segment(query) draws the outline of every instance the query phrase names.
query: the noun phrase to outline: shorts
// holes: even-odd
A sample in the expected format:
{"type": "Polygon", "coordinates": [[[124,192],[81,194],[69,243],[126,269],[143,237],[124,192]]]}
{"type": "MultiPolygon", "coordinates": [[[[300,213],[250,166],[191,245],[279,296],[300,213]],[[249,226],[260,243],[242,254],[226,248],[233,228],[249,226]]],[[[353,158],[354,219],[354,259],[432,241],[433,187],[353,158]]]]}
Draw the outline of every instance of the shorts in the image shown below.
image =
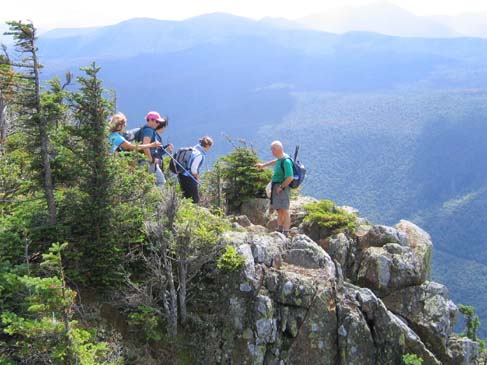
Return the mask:
{"type": "Polygon", "coordinates": [[[277,190],[280,185],[280,183],[273,183],[272,185],[271,202],[270,208],[277,210],[289,210],[290,204],[290,187],[286,187],[284,190],[277,194],[277,190]]]}

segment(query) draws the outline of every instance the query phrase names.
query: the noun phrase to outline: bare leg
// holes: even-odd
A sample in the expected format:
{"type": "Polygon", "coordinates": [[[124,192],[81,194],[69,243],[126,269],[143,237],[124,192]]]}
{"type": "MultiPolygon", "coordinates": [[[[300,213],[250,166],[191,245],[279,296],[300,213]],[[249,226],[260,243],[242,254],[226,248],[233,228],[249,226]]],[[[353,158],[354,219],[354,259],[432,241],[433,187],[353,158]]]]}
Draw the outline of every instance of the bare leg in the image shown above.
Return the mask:
{"type": "Polygon", "coordinates": [[[281,220],[284,232],[285,231],[289,231],[291,225],[291,221],[290,214],[289,210],[281,210],[278,212],[280,212],[282,217],[281,220]]]}

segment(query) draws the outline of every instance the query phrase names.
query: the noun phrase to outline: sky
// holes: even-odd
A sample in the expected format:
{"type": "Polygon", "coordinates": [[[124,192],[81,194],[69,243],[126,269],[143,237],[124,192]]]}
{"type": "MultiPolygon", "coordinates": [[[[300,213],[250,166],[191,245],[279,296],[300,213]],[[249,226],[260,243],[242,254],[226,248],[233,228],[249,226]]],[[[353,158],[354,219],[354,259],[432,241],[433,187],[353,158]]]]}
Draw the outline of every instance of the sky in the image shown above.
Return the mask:
{"type": "MultiPolygon", "coordinates": [[[[179,20],[198,15],[215,12],[223,12],[258,19],[268,16],[295,19],[308,15],[323,12],[337,7],[363,5],[373,2],[373,0],[134,0],[125,1],[99,0],[24,0],[20,1],[10,0],[3,0],[0,9],[0,19],[2,23],[7,20],[32,20],[38,28],[49,29],[59,27],[79,27],[96,26],[112,24],[135,17],[147,17],[159,19],[166,19],[179,20]]],[[[487,0],[389,0],[393,3],[417,15],[449,15],[476,12],[487,12],[487,0]]]]}

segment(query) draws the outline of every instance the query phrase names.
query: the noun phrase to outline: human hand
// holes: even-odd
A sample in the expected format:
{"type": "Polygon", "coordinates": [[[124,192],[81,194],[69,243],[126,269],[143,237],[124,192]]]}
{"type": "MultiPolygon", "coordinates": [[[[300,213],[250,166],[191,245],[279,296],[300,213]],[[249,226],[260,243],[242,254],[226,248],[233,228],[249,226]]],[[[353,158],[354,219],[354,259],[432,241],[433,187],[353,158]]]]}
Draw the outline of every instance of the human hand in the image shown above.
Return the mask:
{"type": "Polygon", "coordinates": [[[174,148],[173,144],[169,144],[166,149],[169,153],[173,153],[174,148]]]}
{"type": "Polygon", "coordinates": [[[263,163],[257,163],[255,166],[256,168],[260,170],[264,168],[265,167],[263,163]]]}
{"type": "Polygon", "coordinates": [[[151,147],[155,148],[160,147],[163,145],[158,141],[154,141],[156,142],[151,143],[151,147]]]}

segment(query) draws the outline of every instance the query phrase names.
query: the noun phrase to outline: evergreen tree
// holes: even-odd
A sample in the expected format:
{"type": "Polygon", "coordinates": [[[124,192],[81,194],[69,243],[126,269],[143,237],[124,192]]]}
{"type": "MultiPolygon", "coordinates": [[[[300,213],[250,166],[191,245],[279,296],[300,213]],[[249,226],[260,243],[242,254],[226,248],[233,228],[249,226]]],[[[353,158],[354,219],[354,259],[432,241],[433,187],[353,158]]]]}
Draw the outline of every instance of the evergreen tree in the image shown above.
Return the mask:
{"type": "Polygon", "coordinates": [[[240,208],[244,202],[254,198],[261,198],[265,197],[265,189],[267,185],[271,180],[271,170],[258,170],[255,165],[260,161],[255,150],[246,146],[242,147],[237,147],[229,154],[223,157],[219,160],[220,166],[220,173],[223,180],[223,192],[228,212],[233,214],[238,213],[240,208]]]}
{"type": "Polygon", "coordinates": [[[10,63],[7,55],[0,55],[0,146],[2,150],[8,131],[8,119],[7,117],[8,109],[13,102],[15,94],[16,82],[15,73],[9,63],[10,63]]]}
{"type": "Polygon", "coordinates": [[[23,70],[15,76],[20,81],[19,90],[17,94],[20,108],[19,115],[22,116],[23,126],[23,131],[34,138],[30,140],[28,145],[34,153],[39,155],[42,171],[41,171],[43,187],[48,209],[48,224],[52,225],[56,224],[57,216],[51,165],[50,160],[49,120],[48,115],[44,113],[41,101],[40,72],[42,67],[39,61],[37,51],[37,33],[36,29],[32,23],[26,23],[20,22],[7,22],[11,30],[5,34],[12,36],[15,42],[16,51],[21,55],[21,60],[17,62],[9,60],[10,66],[23,70]]]}
{"type": "Polygon", "coordinates": [[[76,250],[81,254],[83,266],[80,270],[96,281],[103,281],[104,275],[109,280],[110,273],[117,269],[120,252],[111,241],[111,229],[112,213],[110,193],[113,185],[114,176],[110,168],[107,133],[107,123],[110,107],[110,103],[105,99],[101,81],[98,77],[99,68],[94,63],[90,66],[82,69],[86,75],[77,79],[80,85],[79,92],[72,95],[74,113],[74,117],[77,127],[72,130],[73,135],[80,141],[76,153],[79,182],[79,198],[76,217],[77,225],[73,232],[79,239],[80,246],[76,250]]]}
{"type": "MultiPolygon", "coordinates": [[[[108,362],[109,349],[106,343],[95,343],[93,334],[81,327],[79,323],[74,318],[76,293],[67,286],[61,257],[62,251],[68,244],[53,244],[48,253],[43,255],[43,262],[40,266],[46,266],[55,275],[47,277],[24,276],[15,278],[20,286],[26,286],[28,295],[24,299],[26,309],[24,313],[5,311],[1,314],[1,320],[4,327],[2,331],[11,336],[9,349],[15,349],[8,357],[18,363],[41,364],[61,364],[65,365],[78,364],[83,365],[106,364],[119,364],[119,361],[108,362]]],[[[7,360],[0,355],[0,364],[7,360]]]]}

